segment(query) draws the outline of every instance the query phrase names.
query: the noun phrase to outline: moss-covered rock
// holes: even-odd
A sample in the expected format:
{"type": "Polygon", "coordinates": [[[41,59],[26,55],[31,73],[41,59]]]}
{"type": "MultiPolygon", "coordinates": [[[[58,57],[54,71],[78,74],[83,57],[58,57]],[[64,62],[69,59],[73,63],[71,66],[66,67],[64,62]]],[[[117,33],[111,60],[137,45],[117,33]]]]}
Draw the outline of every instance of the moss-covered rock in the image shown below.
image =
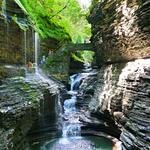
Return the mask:
{"type": "MultiPolygon", "coordinates": [[[[46,55],[47,55],[44,62],[41,62],[41,66],[48,76],[52,76],[61,81],[67,82],[69,77],[69,71],[70,59],[70,55],[69,50],[66,50],[62,45],[62,47],[54,51],[53,51],[50,49],[48,49],[48,51],[46,55]]],[[[43,56],[45,56],[44,54],[43,56]]]]}
{"type": "MultiPolygon", "coordinates": [[[[55,129],[51,127],[52,131],[56,131],[59,127],[55,124],[56,120],[54,118],[58,115],[54,114],[59,111],[55,112],[56,108],[56,106],[52,104],[55,104],[58,102],[60,89],[62,89],[63,85],[56,83],[57,82],[50,79],[44,80],[42,79],[44,78],[38,78],[38,79],[33,76],[29,79],[28,79],[21,77],[9,78],[3,81],[0,87],[0,96],[1,94],[0,103],[0,149],[3,150],[18,150],[22,149],[22,150],[26,149],[27,141],[26,143],[25,137],[33,125],[33,124],[37,119],[40,123],[42,118],[43,119],[47,117],[49,117],[50,121],[48,124],[50,126],[55,126],[55,129]],[[51,109],[46,109],[42,112],[43,105],[41,104],[45,104],[45,106],[50,107],[51,105],[51,109]],[[46,98],[45,93],[45,92],[49,93],[49,97],[46,98]],[[48,113],[52,111],[53,113],[51,114],[48,113]],[[52,120],[53,117],[53,121],[52,120]]],[[[36,122],[33,129],[39,130],[38,125],[36,122]]],[[[43,124],[46,125],[46,123],[43,124]]]]}

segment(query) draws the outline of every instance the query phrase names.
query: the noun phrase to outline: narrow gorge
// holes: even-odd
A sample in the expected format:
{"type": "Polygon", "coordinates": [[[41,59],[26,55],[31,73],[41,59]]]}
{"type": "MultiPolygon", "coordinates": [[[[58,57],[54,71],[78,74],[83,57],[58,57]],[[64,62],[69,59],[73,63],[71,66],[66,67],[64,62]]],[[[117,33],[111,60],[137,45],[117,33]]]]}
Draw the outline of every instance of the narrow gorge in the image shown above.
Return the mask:
{"type": "Polygon", "coordinates": [[[43,1],[39,0],[0,0],[0,87],[0,150],[104,150],[150,150],[150,0],[82,0],[47,0],[43,1]]]}

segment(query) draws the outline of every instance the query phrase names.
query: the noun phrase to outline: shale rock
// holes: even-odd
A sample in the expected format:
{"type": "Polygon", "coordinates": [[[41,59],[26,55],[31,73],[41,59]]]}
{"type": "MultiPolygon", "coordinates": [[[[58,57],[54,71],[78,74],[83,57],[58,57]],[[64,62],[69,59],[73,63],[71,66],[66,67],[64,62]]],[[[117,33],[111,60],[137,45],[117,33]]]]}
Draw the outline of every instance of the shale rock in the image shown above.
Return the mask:
{"type": "Polygon", "coordinates": [[[150,104],[149,99],[150,101],[150,59],[141,59],[125,64],[116,64],[103,67],[101,69],[98,76],[98,81],[94,95],[92,100],[89,106],[92,112],[98,111],[104,114],[109,113],[114,119],[118,125],[122,130],[121,136],[120,138],[123,143],[124,149],[131,150],[135,149],[138,150],[149,150],[149,140],[150,128],[149,130],[150,122],[149,111],[150,104]]]}
{"type": "Polygon", "coordinates": [[[149,0],[145,1],[139,0],[106,0],[98,3],[91,11],[91,13],[89,17],[89,21],[92,25],[92,31],[93,35],[91,39],[96,51],[96,56],[98,65],[100,65],[106,62],[108,63],[115,62],[120,62],[134,60],[140,58],[145,58],[150,57],[150,18],[150,2],[149,0]]]}
{"type": "MultiPolygon", "coordinates": [[[[55,112],[56,108],[53,104],[57,102],[58,102],[60,90],[64,86],[59,83],[57,83],[53,80],[51,79],[39,78],[38,76],[37,80],[34,76],[31,76],[31,78],[25,78],[21,77],[9,78],[5,80],[3,80],[2,84],[0,87],[0,149],[3,150],[24,150],[28,144],[25,138],[27,134],[33,125],[36,120],[36,124],[41,118],[44,120],[43,123],[46,124],[46,117],[50,116],[50,120],[51,119],[57,116],[56,112],[55,112]],[[48,109],[45,108],[44,113],[42,110],[43,105],[47,105],[47,107],[51,107],[51,112],[55,113],[50,114],[47,113],[49,113],[48,109]],[[50,99],[46,99],[46,93],[49,93],[48,98],[50,99]],[[52,96],[56,95],[55,97],[55,101],[51,98],[52,96]],[[51,103],[51,105],[47,104],[51,103]]],[[[55,121],[50,121],[49,126],[53,126],[54,125],[56,120],[55,121]]],[[[36,126],[34,125],[38,131],[38,123],[36,126]]]]}

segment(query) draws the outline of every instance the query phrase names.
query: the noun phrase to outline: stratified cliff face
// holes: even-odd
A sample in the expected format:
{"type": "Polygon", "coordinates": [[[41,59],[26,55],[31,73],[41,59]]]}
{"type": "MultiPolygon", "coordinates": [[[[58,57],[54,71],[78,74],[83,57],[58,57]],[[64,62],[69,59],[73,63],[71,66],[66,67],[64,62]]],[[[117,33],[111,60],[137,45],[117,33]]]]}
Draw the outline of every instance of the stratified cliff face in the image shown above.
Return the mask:
{"type": "Polygon", "coordinates": [[[150,1],[146,0],[106,0],[102,2],[97,4],[93,9],[90,16],[89,17],[89,21],[92,25],[92,31],[93,35],[91,39],[94,45],[96,50],[97,60],[98,64],[101,64],[103,62],[120,62],[124,61],[133,60],[139,58],[149,57],[150,55],[150,18],[150,1]]]}
{"type": "Polygon", "coordinates": [[[150,143],[150,116],[150,101],[149,103],[150,97],[150,40],[150,1],[146,0],[114,0],[106,0],[101,2],[96,4],[96,5],[91,12],[89,19],[92,25],[92,31],[93,35],[91,39],[95,48],[96,52],[97,64],[101,67],[98,74],[97,83],[94,95],[89,105],[92,112],[96,112],[98,111],[104,114],[109,113],[114,119],[122,131],[120,138],[123,144],[123,149],[130,150],[149,150],[150,148],[149,141],[150,143]]]}
{"type": "Polygon", "coordinates": [[[125,64],[116,64],[105,66],[101,68],[98,76],[98,80],[94,94],[91,102],[89,106],[92,112],[98,111],[102,113],[109,112],[114,118],[116,122],[122,129],[122,133],[120,138],[124,145],[125,149],[132,150],[136,149],[137,150],[148,150],[150,141],[149,137],[150,129],[149,130],[150,122],[150,101],[149,103],[150,97],[150,59],[141,59],[125,64]]]}
{"type": "Polygon", "coordinates": [[[28,78],[18,77],[13,78],[9,78],[3,81],[2,85],[0,85],[0,96],[1,94],[0,101],[0,150],[24,150],[28,149],[28,143],[26,138],[27,134],[33,135],[34,134],[40,134],[44,131],[48,133],[49,132],[54,135],[54,132],[56,135],[59,131],[59,123],[58,118],[59,120],[60,107],[59,103],[60,103],[61,96],[60,94],[62,90],[64,94],[64,86],[54,80],[50,79],[45,79],[41,78],[35,79],[34,77],[28,78]]]}
{"type": "Polygon", "coordinates": [[[33,43],[34,39],[34,35],[31,30],[25,31],[20,28],[19,25],[23,27],[27,27],[28,25],[27,18],[23,12],[14,1],[6,0],[8,1],[1,0],[0,5],[1,10],[0,13],[0,57],[0,63],[15,64],[24,64],[25,62],[25,50],[28,56],[30,56],[31,62],[33,59],[33,51],[34,47],[33,43]]]}

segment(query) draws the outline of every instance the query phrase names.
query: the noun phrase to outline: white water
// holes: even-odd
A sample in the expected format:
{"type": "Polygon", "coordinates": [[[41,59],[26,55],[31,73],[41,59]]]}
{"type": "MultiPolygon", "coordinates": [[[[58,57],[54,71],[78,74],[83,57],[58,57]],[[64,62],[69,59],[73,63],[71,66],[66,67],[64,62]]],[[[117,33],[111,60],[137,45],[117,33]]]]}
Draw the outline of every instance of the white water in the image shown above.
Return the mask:
{"type": "Polygon", "coordinates": [[[35,73],[38,74],[38,58],[39,44],[39,36],[37,32],[35,32],[35,73]]]}
{"type": "Polygon", "coordinates": [[[51,82],[47,76],[38,68],[38,53],[40,49],[40,41],[39,36],[37,32],[34,32],[34,46],[33,44],[34,48],[34,60],[33,64],[31,61],[30,64],[31,62],[30,66],[31,64],[30,68],[28,65],[29,65],[28,63],[30,62],[27,62],[27,33],[28,32],[24,31],[24,50],[25,64],[26,68],[28,66],[26,73],[26,79],[27,81],[32,80],[37,81],[35,80],[40,81],[46,83],[51,84],[51,82]]]}
{"type": "Polygon", "coordinates": [[[80,124],[78,112],[75,105],[77,100],[77,91],[79,87],[79,83],[81,80],[81,79],[80,75],[76,74],[70,77],[71,85],[70,89],[72,89],[68,92],[71,96],[71,98],[70,99],[66,99],[64,102],[64,112],[63,116],[66,121],[64,121],[63,128],[62,130],[63,134],[62,136],[65,138],[69,136],[80,136],[80,124]]]}
{"type": "Polygon", "coordinates": [[[25,69],[25,73],[27,69],[26,70],[27,62],[27,33],[28,32],[24,31],[24,57],[25,69]]]}
{"type": "Polygon", "coordinates": [[[2,3],[2,14],[4,17],[6,21],[7,19],[6,6],[6,0],[3,0],[2,3]]]}
{"type": "Polygon", "coordinates": [[[77,137],[79,138],[81,134],[81,122],[79,121],[80,115],[80,111],[76,108],[77,96],[80,84],[81,84],[82,80],[86,78],[90,75],[95,74],[95,72],[88,72],[90,67],[85,65],[85,67],[84,72],[86,73],[81,73],[75,74],[71,76],[70,77],[70,91],[67,93],[71,95],[71,98],[64,101],[64,107],[63,105],[64,110],[63,119],[64,117],[63,130],[62,128],[63,135],[62,133],[63,138],[72,137],[77,137]]]}

